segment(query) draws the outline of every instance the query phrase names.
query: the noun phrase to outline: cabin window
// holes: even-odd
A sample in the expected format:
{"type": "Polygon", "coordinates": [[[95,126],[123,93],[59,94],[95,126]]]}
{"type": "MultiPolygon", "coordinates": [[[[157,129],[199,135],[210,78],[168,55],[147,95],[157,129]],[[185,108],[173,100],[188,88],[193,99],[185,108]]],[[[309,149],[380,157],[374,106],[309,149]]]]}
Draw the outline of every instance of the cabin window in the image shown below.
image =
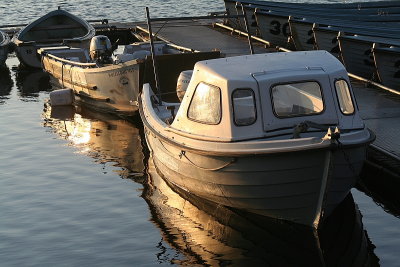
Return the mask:
{"type": "Polygon", "coordinates": [[[218,124],[221,119],[221,95],[220,88],[204,83],[199,83],[196,88],[188,110],[188,118],[201,123],[210,124],[218,124]]]}
{"type": "Polygon", "coordinates": [[[349,115],[354,113],[355,110],[354,107],[351,96],[350,91],[348,84],[345,80],[341,79],[336,81],[335,80],[335,85],[337,97],[338,99],[341,112],[345,115],[349,115]]]}
{"type": "Polygon", "coordinates": [[[310,81],[308,82],[304,82],[285,84],[281,84],[273,86],[271,91],[273,104],[274,112],[278,117],[288,117],[308,115],[312,115],[321,113],[324,109],[324,105],[322,97],[321,88],[318,82],[310,81]]]}
{"type": "Polygon", "coordinates": [[[254,92],[250,89],[236,89],[232,94],[233,109],[234,117],[234,121],[236,125],[241,126],[245,126],[250,125],[254,123],[256,119],[256,112],[254,92]]]}

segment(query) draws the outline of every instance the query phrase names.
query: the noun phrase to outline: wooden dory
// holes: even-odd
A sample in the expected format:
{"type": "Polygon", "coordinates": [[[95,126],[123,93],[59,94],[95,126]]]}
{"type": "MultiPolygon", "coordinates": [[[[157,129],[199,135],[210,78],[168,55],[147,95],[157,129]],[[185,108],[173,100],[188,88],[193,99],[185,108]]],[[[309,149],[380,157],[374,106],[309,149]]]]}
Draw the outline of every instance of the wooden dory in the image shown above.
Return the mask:
{"type": "Polygon", "coordinates": [[[16,45],[16,55],[22,64],[28,67],[41,68],[40,56],[36,53],[37,49],[43,47],[51,47],[65,45],[83,48],[88,48],[92,37],[95,35],[95,29],[86,21],[64,10],[59,9],[49,13],[34,21],[17,33],[13,38],[13,40],[16,45]]]}
{"type": "MultiPolygon", "coordinates": [[[[138,42],[125,46],[122,53],[113,58],[106,59],[106,62],[99,62],[90,57],[87,49],[65,47],[45,48],[40,49],[38,52],[42,57],[43,68],[57,81],[60,87],[64,87],[71,88],[81,101],[92,107],[105,112],[111,112],[124,117],[134,116],[138,108],[137,101],[137,97],[144,81],[154,84],[153,73],[151,67],[151,60],[146,56],[150,55],[150,42],[138,42]]],[[[181,71],[193,67],[196,61],[219,57],[220,52],[187,52],[191,49],[181,50],[171,44],[163,42],[159,42],[155,44],[156,56],[159,62],[159,72],[163,75],[170,77],[175,75],[178,76],[181,71]]],[[[174,87],[176,84],[176,79],[164,79],[164,86],[172,82],[174,87]]],[[[107,38],[104,36],[97,36],[92,39],[107,38]]],[[[111,56],[111,51],[103,51],[111,56]]]]}

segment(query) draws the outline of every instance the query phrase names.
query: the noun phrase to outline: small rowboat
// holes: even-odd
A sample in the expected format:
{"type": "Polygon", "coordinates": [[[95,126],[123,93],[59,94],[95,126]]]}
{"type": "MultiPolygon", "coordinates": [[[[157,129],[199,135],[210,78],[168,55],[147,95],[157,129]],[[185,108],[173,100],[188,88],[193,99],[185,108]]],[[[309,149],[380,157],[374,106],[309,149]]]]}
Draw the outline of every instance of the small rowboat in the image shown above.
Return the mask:
{"type": "Polygon", "coordinates": [[[13,38],[13,40],[16,46],[16,54],[21,63],[25,66],[35,68],[42,68],[40,57],[37,53],[37,49],[44,47],[64,46],[66,45],[81,48],[88,48],[92,37],[95,35],[95,29],[86,21],[64,10],[58,9],[59,10],[52,11],[29,24],[18,32],[13,38]]]}
{"type": "Polygon", "coordinates": [[[378,77],[381,83],[386,86],[393,89],[400,91],[400,45],[396,46],[384,44],[374,43],[372,51],[377,72],[378,77]]]}
{"type": "Polygon", "coordinates": [[[325,50],[333,54],[339,58],[340,50],[337,38],[339,32],[342,32],[350,34],[355,34],[359,35],[391,38],[395,39],[400,37],[400,32],[399,30],[377,26],[375,27],[371,26],[365,27],[366,26],[350,25],[337,25],[336,23],[328,25],[323,25],[314,23],[313,28],[313,35],[315,43],[316,49],[325,50]]]}
{"type": "MultiPolygon", "coordinates": [[[[151,60],[147,58],[150,54],[150,42],[137,42],[123,47],[122,53],[112,55],[113,49],[110,40],[105,36],[99,35],[94,37],[89,50],[81,48],[61,47],[45,47],[38,50],[42,58],[43,67],[54,79],[59,87],[71,88],[83,103],[101,111],[114,113],[126,117],[135,116],[137,109],[137,97],[143,82],[152,82],[151,60]]],[[[192,49],[184,49],[165,42],[158,42],[155,47],[156,51],[156,56],[160,62],[160,71],[166,73],[165,75],[178,75],[182,71],[188,68],[192,68],[196,61],[218,57],[220,52],[188,52],[192,49]]],[[[167,87],[171,87],[168,81],[163,84],[167,87]]],[[[174,79],[172,87],[177,86],[174,79]]]]}
{"type": "Polygon", "coordinates": [[[367,79],[373,80],[377,80],[377,75],[374,57],[372,52],[373,44],[378,42],[384,44],[387,46],[395,45],[393,46],[400,46],[400,39],[387,38],[381,37],[371,36],[367,36],[354,34],[350,34],[339,32],[338,38],[342,61],[348,71],[349,72],[367,79]]]}

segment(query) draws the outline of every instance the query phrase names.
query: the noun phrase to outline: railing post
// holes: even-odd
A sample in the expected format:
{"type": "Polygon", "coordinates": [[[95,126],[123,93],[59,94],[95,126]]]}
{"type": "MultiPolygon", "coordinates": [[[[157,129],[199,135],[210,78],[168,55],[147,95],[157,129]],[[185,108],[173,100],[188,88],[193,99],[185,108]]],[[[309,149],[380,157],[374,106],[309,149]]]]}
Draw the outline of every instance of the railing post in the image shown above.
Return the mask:
{"type": "Polygon", "coordinates": [[[153,67],[155,82],[156,89],[160,103],[160,105],[162,105],[162,101],[161,90],[159,82],[159,78],[158,73],[156,58],[154,46],[153,37],[149,12],[149,8],[147,6],[146,9],[146,16],[148,27],[149,36],[150,40],[151,51],[153,67]]]}
{"type": "Polygon", "coordinates": [[[245,27],[248,37],[248,41],[250,49],[250,53],[253,54],[254,54],[254,51],[252,43],[251,36],[249,28],[249,26],[247,18],[246,12],[244,8],[244,6],[245,5],[241,4],[242,12],[244,16],[245,27]]]}

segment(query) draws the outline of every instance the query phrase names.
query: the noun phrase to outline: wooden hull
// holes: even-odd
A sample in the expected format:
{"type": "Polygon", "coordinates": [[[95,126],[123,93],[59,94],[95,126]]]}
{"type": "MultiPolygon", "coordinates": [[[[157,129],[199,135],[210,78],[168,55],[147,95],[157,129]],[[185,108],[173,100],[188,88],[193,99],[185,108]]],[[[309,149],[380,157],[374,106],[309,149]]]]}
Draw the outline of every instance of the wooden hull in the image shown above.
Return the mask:
{"type": "Polygon", "coordinates": [[[28,25],[16,34],[13,39],[16,46],[16,54],[21,63],[26,67],[37,68],[41,68],[40,56],[37,53],[38,48],[68,45],[72,47],[89,48],[91,38],[95,35],[95,29],[86,21],[64,10],[55,10],[41,17],[28,25]]]}
{"type": "Polygon", "coordinates": [[[67,87],[73,89],[76,95],[78,95],[82,101],[97,108],[117,113],[122,115],[131,116],[137,111],[137,98],[139,91],[139,76],[141,67],[137,60],[133,60],[115,65],[109,65],[102,67],[85,68],[64,63],[44,55],[42,61],[44,69],[54,77],[58,82],[60,87],[67,87]]]}
{"type": "Polygon", "coordinates": [[[400,90],[400,47],[380,47],[379,45],[375,45],[373,49],[373,54],[376,67],[379,79],[383,85],[396,90],[400,90]]]}
{"type": "Polygon", "coordinates": [[[290,221],[311,226],[317,226],[322,215],[328,216],[333,210],[347,195],[355,183],[364,161],[366,148],[362,146],[346,152],[351,161],[352,171],[349,172],[349,166],[344,157],[342,151],[332,152],[328,149],[308,150],[289,153],[283,153],[242,156],[237,157],[207,156],[187,151],[181,147],[174,146],[161,140],[154,134],[146,134],[148,144],[151,149],[156,167],[164,174],[168,182],[192,194],[226,206],[266,216],[290,221]]]}
{"type": "MultiPolygon", "coordinates": [[[[17,57],[23,66],[31,68],[43,68],[40,55],[36,52],[41,48],[48,47],[65,46],[61,41],[57,43],[31,43],[22,44],[22,43],[18,46],[16,46],[15,50],[17,57]]],[[[88,49],[90,44],[90,39],[80,42],[73,43],[71,42],[67,44],[72,47],[88,49]]]]}

